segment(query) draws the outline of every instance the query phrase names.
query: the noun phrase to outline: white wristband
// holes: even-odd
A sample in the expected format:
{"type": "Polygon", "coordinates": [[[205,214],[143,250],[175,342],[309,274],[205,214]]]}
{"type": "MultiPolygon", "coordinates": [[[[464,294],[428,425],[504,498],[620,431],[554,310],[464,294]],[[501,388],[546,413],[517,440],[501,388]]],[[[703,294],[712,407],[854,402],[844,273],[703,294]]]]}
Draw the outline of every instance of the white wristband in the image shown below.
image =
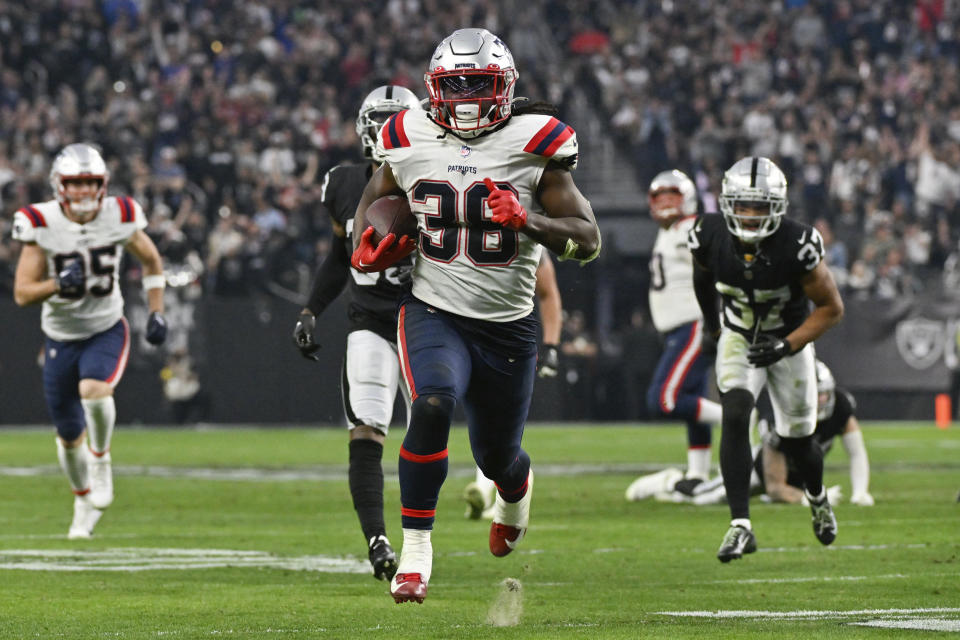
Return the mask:
{"type": "Polygon", "coordinates": [[[165,288],[166,283],[165,276],[161,274],[157,275],[147,275],[142,277],[142,282],[144,290],[159,289],[165,288]]]}

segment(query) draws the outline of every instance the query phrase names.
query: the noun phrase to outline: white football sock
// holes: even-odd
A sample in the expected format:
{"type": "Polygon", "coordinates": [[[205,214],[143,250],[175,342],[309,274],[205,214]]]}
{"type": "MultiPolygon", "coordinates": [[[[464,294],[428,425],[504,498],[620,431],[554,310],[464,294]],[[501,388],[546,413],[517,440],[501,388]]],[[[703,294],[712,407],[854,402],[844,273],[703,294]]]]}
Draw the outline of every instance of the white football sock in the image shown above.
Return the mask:
{"type": "Polygon", "coordinates": [[[424,584],[428,583],[432,572],[432,553],[431,530],[411,529],[403,528],[403,544],[397,569],[397,573],[420,573],[424,584]]]}
{"type": "Polygon", "coordinates": [[[476,470],[475,482],[481,491],[484,499],[484,509],[490,508],[494,503],[496,488],[494,481],[486,477],[478,467],[476,470]]]}
{"type": "Polygon", "coordinates": [[[686,478],[698,478],[702,480],[707,480],[709,476],[711,461],[711,448],[709,446],[697,448],[688,448],[687,460],[688,458],[686,478]]]}
{"type": "Polygon", "coordinates": [[[850,474],[853,496],[858,496],[868,493],[869,487],[869,463],[861,429],[842,434],[842,442],[850,461],[850,474]]]}
{"type": "Polygon", "coordinates": [[[88,443],[91,452],[99,456],[109,452],[116,416],[116,408],[114,399],[111,395],[100,398],[92,399],[81,399],[87,425],[88,443]]]}
{"type": "Polygon", "coordinates": [[[720,423],[722,418],[722,408],[720,404],[706,398],[700,397],[698,405],[698,412],[697,421],[712,424],[720,423]]]}
{"type": "Polygon", "coordinates": [[[66,475],[75,494],[86,494],[89,490],[87,455],[82,445],[70,448],[65,447],[60,438],[56,438],[57,454],[60,465],[66,475]]]}
{"type": "Polygon", "coordinates": [[[731,520],[731,526],[739,526],[752,531],[751,522],[749,518],[739,518],[731,520]]]}

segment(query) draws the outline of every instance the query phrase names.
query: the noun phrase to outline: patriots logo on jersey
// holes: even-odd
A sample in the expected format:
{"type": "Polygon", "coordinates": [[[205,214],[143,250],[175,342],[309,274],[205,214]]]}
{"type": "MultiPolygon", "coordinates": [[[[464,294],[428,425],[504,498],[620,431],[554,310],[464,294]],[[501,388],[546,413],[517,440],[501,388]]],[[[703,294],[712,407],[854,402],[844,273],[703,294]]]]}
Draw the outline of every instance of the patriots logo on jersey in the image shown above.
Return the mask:
{"type": "Polygon", "coordinates": [[[468,165],[448,165],[447,173],[455,172],[459,173],[464,176],[468,173],[477,174],[477,167],[468,165]]]}
{"type": "Polygon", "coordinates": [[[459,152],[461,156],[465,158],[471,155],[472,150],[469,146],[464,144],[460,146],[459,152]]]}

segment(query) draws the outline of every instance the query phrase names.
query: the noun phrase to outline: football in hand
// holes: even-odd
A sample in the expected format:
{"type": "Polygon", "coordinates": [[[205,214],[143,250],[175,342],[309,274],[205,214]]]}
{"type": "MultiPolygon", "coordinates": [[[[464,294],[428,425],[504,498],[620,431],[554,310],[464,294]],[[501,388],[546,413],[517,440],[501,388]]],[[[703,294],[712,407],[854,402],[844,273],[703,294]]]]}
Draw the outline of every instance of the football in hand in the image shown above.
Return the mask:
{"type": "Polygon", "coordinates": [[[366,225],[374,227],[375,231],[371,240],[375,247],[387,234],[394,233],[398,242],[404,236],[409,236],[415,240],[418,235],[418,225],[416,216],[412,213],[407,198],[403,196],[391,195],[379,198],[369,205],[365,213],[366,225]]]}

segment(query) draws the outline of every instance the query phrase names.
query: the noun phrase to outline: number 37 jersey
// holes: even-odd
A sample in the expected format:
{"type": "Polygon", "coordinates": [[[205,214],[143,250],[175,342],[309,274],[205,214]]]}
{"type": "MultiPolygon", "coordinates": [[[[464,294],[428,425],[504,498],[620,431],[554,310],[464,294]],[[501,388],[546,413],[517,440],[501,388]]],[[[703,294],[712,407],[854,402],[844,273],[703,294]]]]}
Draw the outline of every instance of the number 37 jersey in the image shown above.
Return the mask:
{"type": "Polygon", "coordinates": [[[46,336],[59,341],[73,341],[85,339],[113,326],[123,316],[123,302],[118,280],[123,247],[137,230],[146,228],[146,221],[140,205],[130,197],[106,197],[103,201],[100,211],[94,219],[82,225],[71,221],[65,216],[56,200],[32,204],[17,211],[14,216],[12,236],[15,240],[36,244],[45,252],[48,277],[54,277],[71,262],[81,261],[85,277],[85,289],[81,293],[69,295],[55,294],[43,302],[41,326],[46,336]]]}
{"type": "Polygon", "coordinates": [[[709,214],[698,217],[689,235],[689,243],[694,259],[713,274],[717,290],[721,295],[723,303],[722,313],[724,326],[743,335],[751,342],[757,332],[784,338],[804,321],[809,313],[809,303],[803,291],[801,279],[821,262],[824,252],[822,239],[818,231],[807,225],[785,217],[775,233],[761,242],[757,255],[745,254],[739,241],[728,231],[723,215],[709,214]]]}
{"type": "Polygon", "coordinates": [[[546,115],[525,114],[511,117],[504,126],[488,134],[464,141],[430,120],[427,112],[405,111],[392,116],[382,127],[377,143],[401,188],[406,192],[419,226],[418,258],[413,273],[413,294],[425,303],[458,315],[497,322],[513,321],[532,313],[536,274],[543,247],[525,235],[493,222],[487,202],[488,191],[483,178],[491,178],[499,189],[514,191],[522,206],[530,213],[545,213],[535,196],[543,171],[551,160],[573,169],[577,161],[577,140],[573,129],[557,119],[546,115]]]}

